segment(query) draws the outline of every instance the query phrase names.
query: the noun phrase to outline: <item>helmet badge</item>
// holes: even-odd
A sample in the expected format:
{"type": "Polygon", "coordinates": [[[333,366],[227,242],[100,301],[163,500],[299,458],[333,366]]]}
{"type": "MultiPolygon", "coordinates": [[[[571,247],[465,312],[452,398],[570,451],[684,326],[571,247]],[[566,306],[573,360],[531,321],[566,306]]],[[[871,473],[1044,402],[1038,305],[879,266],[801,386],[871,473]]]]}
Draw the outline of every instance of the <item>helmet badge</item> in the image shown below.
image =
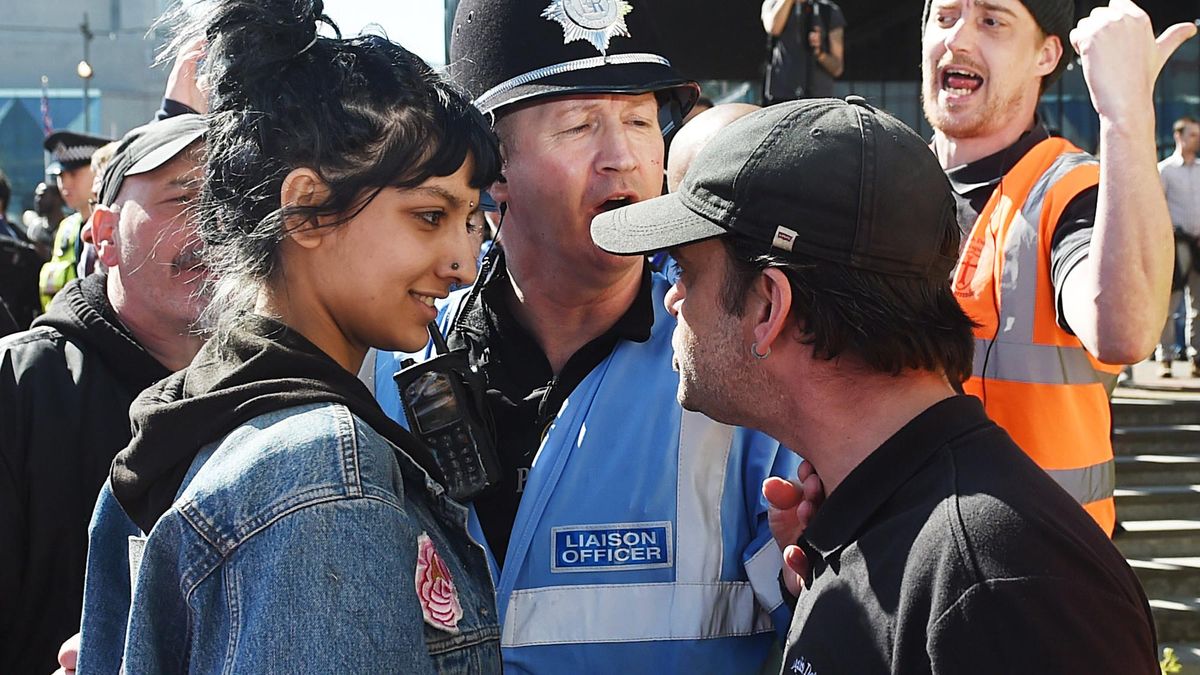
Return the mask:
{"type": "Polygon", "coordinates": [[[562,27],[564,32],[564,44],[579,40],[589,41],[602,55],[606,55],[612,36],[631,37],[624,18],[634,9],[627,0],[552,0],[550,4],[540,15],[544,18],[558,22],[562,27]]]}

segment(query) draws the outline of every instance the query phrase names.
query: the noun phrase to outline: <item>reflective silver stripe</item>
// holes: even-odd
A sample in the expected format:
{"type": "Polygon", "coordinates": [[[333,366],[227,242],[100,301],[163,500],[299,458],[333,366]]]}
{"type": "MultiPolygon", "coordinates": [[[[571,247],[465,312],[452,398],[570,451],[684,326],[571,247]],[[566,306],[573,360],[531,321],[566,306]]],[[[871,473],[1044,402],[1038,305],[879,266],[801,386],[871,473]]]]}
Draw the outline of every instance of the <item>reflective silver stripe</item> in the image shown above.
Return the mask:
{"type": "Polygon", "coordinates": [[[1098,160],[1089,154],[1081,152],[1061,153],[1047,170],[1042,175],[1030,191],[1022,210],[1027,216],[1040,220],[1041,207],[1050,188],[1069,173],[1080,166],[1091,164],[1098,164],[1098,160]],[[1032,211],[1028,208],[1032,205],[1036,205],[1036,211],[1032,211]]]}
{"type": "Polygon", "coordinates": [[[1110,373],[1102,371],[1096,371],[1096,374],[1099,381],[1103,383],[1107,394],[1108,398],[1111,399],[1118,382],[1119,373],[1110,373]]]}
{"type": "MultiPolygon", "coordinates": [[[[1040,227],[1045,198],[1050,189],[1069,172],[1083,165],[1096,163],[1095,157],[1079,152],[1060,154],[1048,169],[1042,173],[1031,188],[1019,213],[1014,214],[1004,245],[1004,262],[1001,275],[998,325],[1007,350],[1009,342],[1032,343],[1037,295],[1037,272],[1041,256],[1040,227]]],[[[995,214],[1001,214],[1001,209],[997,208],[995,214]]],[[[1000,188],[1002,194],[1004,182],[1000,188]]]]}
{"type": "Polygon", "coordinates": [[[1032,341],[1037,282],[1037,269],[1040,250],[1038,220],[1028,221],[1023,211],[1014,215],[1004,245],[1004,259],[1000,280],[997,337],[1004,336],[1005,347],[1009,342],[1028,343],[1032,341]]]}
{"type": "Polygon", "coordinates": [[[722,552],[721,504],[733,432],[733,427],[715,422],[699,413],[682,411],[678,452],[676,534],[676,579],[680,582],[704,582],[721,578],[722,552]]]}
{"type": "Polygon", "coordinates": [[[1096,371],[1084,348],[1015,343],[1007,341],[996,343],[988,339],[976,338],[973,368],[974,375],[991,380],[1031,383],[1054,384],[1092,384],[1105,381],[1108,374],[1096,371]],[[982,371],[986,362],[987,372],[982,371]]]}
{"type": "Polygon", "coordinates": [[[760,606],[772,611],[783,603],[778,580],[782,565],[782,554],[775,541],[771,539],[745,563],[744,567],[760,606]]]}
{"type": "Polygon", "coordinates": [[[503,623],[501,646],[508,648],[540,645],[702,639],[736,636],[773,630],[769,615],[759,610],[749,582],[721,582],[706,584],[628,584],[565,586],[513,591],[503,623]]]}
{"type": "Polygon", "coordinates": [[[670,61],[659,55],[647,53],[629,53],[587,58],[556,64],[531,71],[505,81],[495,86],[476,98],[475,105],[484,112],[489,112],[489,100],[516,88],[543,78],[565,73],[596,68],[608,65],[623,65],[639,63],[652,63],[670,67],[670,61]]]}
{"type": "Polygon", "coordinates": [[[370,348],[367,353],[362,365],[358,373],[358,379],[364,383],[373,395],[375,394],[375,369],[378,351],[376,348],[370,348]]]}
{"type": "Polygon", "coordinates": [[[1098,464],[1077,469],[1051,470],[1046,472],[1080,504],[1087,504],[1113,497],[1115,486],[1115,460],[1109,460],[1098,464]]]}

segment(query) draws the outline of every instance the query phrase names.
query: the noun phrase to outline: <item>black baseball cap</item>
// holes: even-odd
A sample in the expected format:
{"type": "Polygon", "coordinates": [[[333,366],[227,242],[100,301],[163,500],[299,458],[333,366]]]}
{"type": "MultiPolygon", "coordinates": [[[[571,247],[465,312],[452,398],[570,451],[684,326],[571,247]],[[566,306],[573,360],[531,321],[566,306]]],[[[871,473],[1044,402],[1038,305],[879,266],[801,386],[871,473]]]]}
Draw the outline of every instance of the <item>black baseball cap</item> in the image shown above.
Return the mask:
{"type": "Polygon", "coordinates": [[[492,113],[516,103],[547,97],[592,93],[640,94],[660,91],[676,100],[683,116],[693,106],[700,92],[697,83],[678,74],[663,51],[649,5],[655,0],[463,0],[458,5],[450,38],[449,77],[472,95],[475,105],[485,113],[492,113]]]}
{"type": "Polygon", "coordinates": [[[203,136],[207,130],[206,121],[198,114],[182,114],[158,121],[133,129],[124,136],[104,172],[98,202],[103,205],[112,205],[117,196],[126,177],[151,172],[164,165],[203,136]]]}
{"type": "Polygon", "coordinates": [[[758,252],[805,256],[889,275],[947,280],[957,259],[940,254],[947,237],[959,236],[955,203],[948,180],[926,143],[903,123],[854,96],[847,99],[809,99],[776,105],[743,117],[719,132],[696,156],[677,192],[595,216],[590,230],[598,247],[615,254],[640,254],[721,236],[732,235],[758,252]]]}

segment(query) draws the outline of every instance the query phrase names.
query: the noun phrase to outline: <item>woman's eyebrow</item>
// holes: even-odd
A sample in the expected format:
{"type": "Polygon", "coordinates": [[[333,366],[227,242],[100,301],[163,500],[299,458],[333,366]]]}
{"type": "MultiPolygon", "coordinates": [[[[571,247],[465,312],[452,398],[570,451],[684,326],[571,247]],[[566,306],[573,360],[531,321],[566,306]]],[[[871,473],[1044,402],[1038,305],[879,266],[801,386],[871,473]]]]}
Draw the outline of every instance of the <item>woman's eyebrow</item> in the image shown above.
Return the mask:
{"type": "Polygon", "coordinates": [[[439,197],[450,204],[451,208],[461,208],[464,204],[464,200],[446,189],[436,186],[420,186],[412,189],[415,191],[428,194],[431,196],[439,197]]]}

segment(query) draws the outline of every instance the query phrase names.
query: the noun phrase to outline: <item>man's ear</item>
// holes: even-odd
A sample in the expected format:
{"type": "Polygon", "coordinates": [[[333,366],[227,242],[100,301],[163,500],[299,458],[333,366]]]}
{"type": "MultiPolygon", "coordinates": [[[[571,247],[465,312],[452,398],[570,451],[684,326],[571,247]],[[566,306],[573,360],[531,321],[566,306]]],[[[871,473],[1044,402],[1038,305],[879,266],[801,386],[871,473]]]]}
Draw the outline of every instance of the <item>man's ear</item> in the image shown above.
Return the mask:
{"type": "Polygon", "coordinates": [[[751,291],[754,301],[751,309],[753,322],[752,331],[758,351],[764,353],[770,350],[781,336],[787,337],[787,329],[792,300],[792,288],[785,273],[779,268],[766,268],[752,284],[751,291]]]}
{"type": "MultiPolygon", "coordinates": [[[[296,207],[318,207],[327,200],[330,193],[329,188],[316,172],[309,168],[298,168],[290,172],[281,185],[281,204],[284,210],[296,207]]],[[[330,231],[320,227],[316,227],[315,216],[310,223],[294,222],[287,223],[288,235],[294,242],[305,248],[316,248],[330,231]]]]}
{"type": "Polygon", "coordinates": [[[120,251],[119,228],[120,209],[105,205],[96,205],[93,210],[89,221],[92,242],[96,248],[98,260],[109,268],[115,268],[119,266],[120,251]]]}
{"type": "Polygon", "coordinates": [[[488,188],[488,192],[497,204],[510,201],[506,178],[502,172],[507,169],[510,150],[507,139],[512,138],[511,122],[507,116],[495,121],[493,128],[499,142],[501,172],[495,182],[488,188]]]}
{"type": "Polygon", "coordinates": [[[487,190],[494,202],[498,205],[501,203],[508,203],[510,195],[505,177],[501,174],[499,177],[487,190]]]}
{"type": "Polygon", "coordinates": [[[1048,35],[1044,40],[1039,52],[1036,66],[1036,74],[1040,76],[1046,76],[1053,72],[1062,58],[1065,58],[1063,46],[1059,37],[1055,35],[1048,35]]]}

